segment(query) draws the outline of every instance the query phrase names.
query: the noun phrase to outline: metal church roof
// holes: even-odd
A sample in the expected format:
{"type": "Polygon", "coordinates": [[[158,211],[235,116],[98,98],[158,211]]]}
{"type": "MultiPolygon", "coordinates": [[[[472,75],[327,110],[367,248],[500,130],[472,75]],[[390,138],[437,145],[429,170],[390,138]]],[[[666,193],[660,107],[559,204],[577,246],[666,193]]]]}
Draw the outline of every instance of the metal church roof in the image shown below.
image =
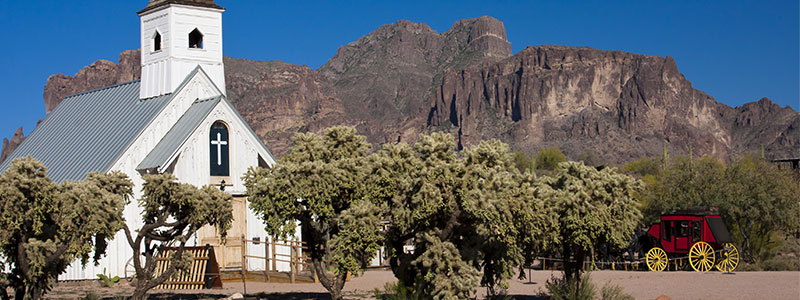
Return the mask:
{"type": "Polygon", "coordinates": [[[55,183],[67,180],[83,180],[90,171],[106,171],[171,99],[171,94],[140,100],[139,95],[140,81],[136,80],[68,96],[49,114],[11,155],[0,164],[0,172],[4,172],[15,158],[29,155],[43,163],[48,169],[48,175],[55,183]]]}
{"type": "Polygon", "coordinates": [[[191,106],[154,148],[135,169],[142,170],[158,168],[165,166],[173,156],[191,135],[200,124],[221,100],[223,96],[219,96],[211,98],[195,101],[191,106]]]}

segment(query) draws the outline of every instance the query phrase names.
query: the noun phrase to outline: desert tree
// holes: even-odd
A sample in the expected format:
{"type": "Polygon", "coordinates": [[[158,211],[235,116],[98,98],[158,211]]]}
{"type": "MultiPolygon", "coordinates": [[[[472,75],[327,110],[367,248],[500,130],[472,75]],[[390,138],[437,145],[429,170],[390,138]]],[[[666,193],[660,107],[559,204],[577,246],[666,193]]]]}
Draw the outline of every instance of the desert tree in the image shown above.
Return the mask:
{"type": "Polygon", "coordinates": [[[685,209],[692,206],[713,205],[724,204],[723,198],[727,194],[725,184],[726,164],[716,157],[704,156],[696,159],[685,156],[675,156],[667,162],[665,170],[655,172],[651,171],[643,177],[643,181],[647,184],[642,195],[643,209],[645,224],[649,224],[658,220],[661,214],[678,209],[685,209]]]}
{"type": "Polygon", "coordinates": [[[767,250],[773,247],[777,242],[778,233],[789,235],[797,234],[800,222],[800,184],[789,171],[780,169],[776,166],[755,155],[745,155],[735,161],[726,169],[724,183],[724,198],[718,202],[725,221],[732,230],[734,240],[741,246],[744,257],[753,262],[759,263],[766,254],[767,250]]]}
{"type": "Polygon", "coordinates": [[[557,218],[550,229],[557,232],[556,244],[565,262],[564,267],[565,278],[576,284],[580,283],[580,274],[586,257],[591,255],[603,243],[615,249],[620,249],[628,246],[641,215],[635,195],[641,188],[641,182],[612,168],[603,168],[599,170],[594,167],[587,166],[580,162],[562,162],[552,176],[544,176],[540,178],[538,193],[554,211],[552,212],[557,218]]]}
{"type": "Polygon", "coordinates": [[[303,228],[303,238],[307,245],[314,271],[333,299],[341,299],[347,273],[362,270],[379,249],[383,239],[381,232],[382,208],[366,196],[365,171],[369,163],[367,155],[370,147],[364,136],[358,135],[353,127],[336,126],[326,129],[322,135],[311,133],[298,133],[293,137],[294,144],[272,169],[250,168],[244,178],[251,209],[265,222],[267,233],[284,238],[294,235],[298,222],[303,228]],[[331,277],[326,271],[331,267],[334,271],[331,277]]]}
{"type": "Polygon", "coordinates": [[[125,224],[122,215],[127,196],[131,193],[132,184],[123,173],[116,172],[101,174],[96,172],[90,173],[84,181],[68,181],[58,184],[51,181],[42,163],[29,157],[15,159],[5,173],[0,176],[0,258],[2,270],[9,268],[10,273],[0,275],[0,295],[4,300],[9,298],[6,291],[8,286],[13,287],[15,299],[31,298],[39,299],[51,288],[59,274],[63,273],[74,260],[80,259],[85,266],[91,258],[95,263],[105,254],[107,242],[125,224]]]}
{"type": "Polygon", "coordinates": [[[469,297],[480,282],[484,283],[492,292],[506,286],[505,280],[513,276],[513,267],[524,263],[524,254],[534,249],[533,243],[541,227],[536,222],[537,206],[531,197],[520,197],[526,193],[531,196],[530,189],[523,189],[522,175],[515,166],[513,154],[508,152],[508,146],[497,141],[484,142],[466,151],[463,157],[458,158],[452,136],[442,133],[422,134],[413,147],[406,144],[386,145],[373,156],[373,167],[368,177],[374,197],[387,206],[390,223],[387,229],[386,245],[391,254],[390,263],[395,276],[406,286],[415,289],[416,294],[424,294],[436,299],[461,299],[469,297]]]}
{"type": "Polygon", "coordinates": [[[142,226],[134,231],[125,223],[124,231],[129,244],[133,250],[133,263],[136,279],[133,299],[144,299],[147,291],[159,285],[178,272],[184,271],[190,267],[192,258],[184,249],[192,236],[203,226],[214,226],[224,239],[233,219],[231,202],[232,196],[213,186],[208,185],[201,188],[185,183],[179,183],[174,175],[165,172],[165,174],[143,175],[142,197],[137,201],[142,210],[142,226]],[[156,268],[157,258],[168,248],[177,248],[169,257],[169,267],[156,276],[156,268]]]}
{"type": "Polygon", "coordinates": [[[497,288],[508,289],[507,279],[513,276],[515,267],[520,267],[531,264],[534,257],[554,241],[554,237],[544,230],[552,227],[552,215],[547,213],[545,204],[535,191],[535,175],[531,172],[521,173],[514,165],[514,157],[506,144],[496,140],[489,140],[472,147],[463,153],[463,173],[457,193],[460,197],[460,205],[463,212],[458,221],[466,227],[460,237],[462,250],[477,269],[482,270],[481,285],[486,286],[490,294],[496,294],[497,288]]]}
{"type": "Polygon", "coordinates": [[[537,169],[550,170],[554,170],[558,167],[559,163],[566,161],[566,157],[558,148],[554,147],[550,147],[541,150],[536,156],[535,161],[535,166],[537,169]]]}

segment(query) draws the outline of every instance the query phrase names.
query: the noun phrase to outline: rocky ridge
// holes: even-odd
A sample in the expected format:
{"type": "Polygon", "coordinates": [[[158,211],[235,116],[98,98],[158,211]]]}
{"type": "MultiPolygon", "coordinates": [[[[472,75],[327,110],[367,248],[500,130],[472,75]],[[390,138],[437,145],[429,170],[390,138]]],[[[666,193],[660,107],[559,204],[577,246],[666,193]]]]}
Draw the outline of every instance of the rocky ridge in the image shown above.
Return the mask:
{"type": "Polygon", "coordinates": [[[3,138],[2,148],[0,150],[0,162],[4,161],[22,142],[25,138],[22,127],[19,127],[15,132],[10,141],[8,138],[3,138]]]}
{"type": "MultiPolygon", "coordinates": [[[[515,151],[531,152],[549,146],[557,146],[571,158],[593,158],[595,163],[619,163],[641,157],[661,154],[665,144],[672,152],[716,155],[725,158],[745,152],[759,151],[762,144],[769,157],[800,156],[800,116],[791,108],[778,106],[766,98],[734,108],[718,102],[712,97],[697,89],[680,73],[675,59],[582,47],[544,46],[529,47],[513,55],[502,22],[488,16],[456,22],[449,30],[440,34],[424,24],[402,21],[380,27],[369,34],[340,48],[328,62],[317,70],[277,61],[263,62],[225,57],[228,98],[265,143],[277,155],[283,154],[291,143],[290,137],[296,132],[315,131],[337,124],[354,125],[374,143],[412,141],[420,132],[447,131],[457,137],[460,147],[468,147],[483,139],[496,138],[509,143],[515,151]]],[[[48,113],[65,95],[139,78],[138,50],[121,53],[119,65],[101,60],[83,69],[74,76],[52,75],[43,92],[48,113]]]]}

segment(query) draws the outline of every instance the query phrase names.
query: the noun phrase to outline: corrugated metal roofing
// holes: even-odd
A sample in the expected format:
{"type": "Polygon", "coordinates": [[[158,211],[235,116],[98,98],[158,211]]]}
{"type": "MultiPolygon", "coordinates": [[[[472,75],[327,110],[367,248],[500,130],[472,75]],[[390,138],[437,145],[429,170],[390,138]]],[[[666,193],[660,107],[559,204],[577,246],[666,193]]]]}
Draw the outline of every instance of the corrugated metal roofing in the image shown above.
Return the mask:
{"type": "Polygon", "coordinates": [[[220,101],[223,96],[218,96],[212,98],[196,101],[191,106],[145,158],[137,167],[137,170],[143,170],[147,169],[158,168],[165,165],[172,156],[185,142],[194,131],[220,101]]]}
{"type": "Polygon", "coordinates": [[[170,100],[171,94],[140,100],[139,95],[140,81],[136,80],[66,97],[42,122],[8,158],[0,164],[0,172],[4,172],[14,158],[30,155],[43,163],[48,169],[48,176],[55,182],[84,179],[89,171],[107,171],[114,162],[170,100]]]}

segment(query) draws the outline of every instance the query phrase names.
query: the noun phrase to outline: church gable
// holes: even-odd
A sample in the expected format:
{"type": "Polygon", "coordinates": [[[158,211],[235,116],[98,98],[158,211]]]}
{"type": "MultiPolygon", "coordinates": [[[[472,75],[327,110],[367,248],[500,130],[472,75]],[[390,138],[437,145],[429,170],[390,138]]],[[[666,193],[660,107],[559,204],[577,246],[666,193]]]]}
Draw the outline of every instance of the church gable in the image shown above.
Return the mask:
{"type": "Polygon", "coordinates": [[[216,105],[220,102],[221,96],[218,97],[196,101],[181,117],[169,131],[136,168],[139,171],[153,170],[159,173],[163,173],[168,162],[176,155],[178,150],[198,127],[200,123],[204,120],[216,105]]]}
{"type": "Polygon", "coordinates": [[[192,107],[170,131],[159,144],[137,168],[138,172],[169,172],[175,174],[181,181],[198,185],[220,184],[223,179],[226,185],[234,187],[229,191],[236,193],[243,193],[244,187],[240,177],[244,174],[249,167],[259,165],[266,167],[274,165],[275,161],[272,155],[224,97],[196,101],[192,107]]]}
{"type": "MultiPolygon", "coordinates": [[[[188,75],[176,90],[169,98],[164,106],[147,126],[141,132],[112,165],[111,170],[118,170],[130,175],[135,174],[138,167],[175,125],[190,109],[198,99],[208,99],[222,96],[221,92],[206,75],[202,68],[198,66],[188,75]]],[[[139,182],[135,178],[133,182],[139,182]]]]}

